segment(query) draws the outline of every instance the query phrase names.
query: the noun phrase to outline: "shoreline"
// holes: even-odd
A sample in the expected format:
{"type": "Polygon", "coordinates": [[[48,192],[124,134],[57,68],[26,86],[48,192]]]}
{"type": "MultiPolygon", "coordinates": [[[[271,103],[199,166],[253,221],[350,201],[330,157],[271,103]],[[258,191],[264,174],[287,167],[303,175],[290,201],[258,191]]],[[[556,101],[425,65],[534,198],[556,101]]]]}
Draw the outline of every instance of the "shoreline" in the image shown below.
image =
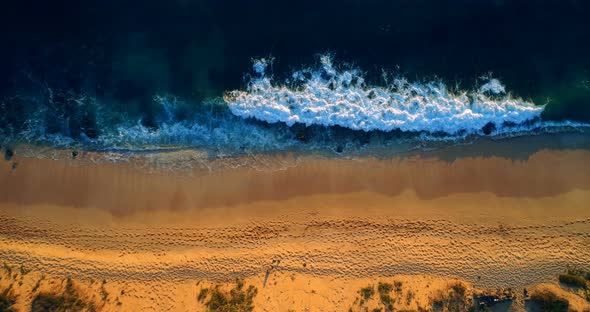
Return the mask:
{"type": "MultiPolygon", "coordinates": [[[[441,154],[380,159],[372,158],[336,159],[312,157],[274,156],[264,159],[275,170],[262,170],[240,165],[240,160],[220,160],[227,162],[236,162],[234,169],[203,173],[199,168],[186,168],[184,175],[171,171],[153,170],[145,163],[137,167],[133,164],[117,162],[88,163],[70,159],[16,158],[11,162],[0,162],[0,185],[5,191],[0,194],[0,202],[33,205],[39,203],[62,206],[103,208],[116,216],[132,215],[137,212],[169,210],[173,211],[232,206],[261,201],[284,200],[297,197],[325,194],[344,194],[366,192],[395,197],[406,191],[414,192],[421,200],[435,199],[462,193],[491,193],[499,197],[529,197],[533,198],[553,196],[572,191],[590,189],[590,170],[585,166],[590,160],[590,150],[582,149],[551,150],[541,149],[524,160],[490,156],[459,156],[450,162],[446,158],[448,153],[441,154]]],[[[517,147],[510,144],[506,148],[517,147]]],[[[485,144],[481,149],[486,152],[485,144]]]]}

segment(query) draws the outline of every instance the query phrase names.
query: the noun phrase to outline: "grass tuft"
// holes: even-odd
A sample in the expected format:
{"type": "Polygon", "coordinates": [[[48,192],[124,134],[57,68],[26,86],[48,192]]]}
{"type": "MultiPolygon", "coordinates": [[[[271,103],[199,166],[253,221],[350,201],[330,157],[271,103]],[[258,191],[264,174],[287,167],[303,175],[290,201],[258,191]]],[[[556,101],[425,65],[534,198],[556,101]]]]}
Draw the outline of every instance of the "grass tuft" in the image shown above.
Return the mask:
{"type": "Polygon", "coordinates": [[[536,292],[531,295],[531,299],[539,304],[542,312],[564,312],[568,311],[569,307],[569,302],[565,299],[557,297],[555,293],[544,291],[546,292],[536,292]]]}
{"type": "Polygon", "coordinates": [[[72,280],[69,277],[66,281],[66,285],[64,290],[61,294],[53,293],[39,293],[34,298],[31,305],[31,312],[47,312],[70,311],[74,312],[86,310],[94,311],[94,307],[80,298],[78,293],[74,288],[72,280]]]}
{"type": "Polygon", "coordinates": [[[392,284],[379,282],[378,285],[378,290],[380,297],[380,302],[385,306],[387,311],[393,311],[393,305],[396,301],[390,296],[390,292],[392,291],[394,287],[392,284]]]}
{"type": "Polygon", "coordinates": [[[371,285],[360,289],[359,292],[359,293],[361,296],[365,301],[370,299],[374,294],[374,287],[371,285]]]}
{"type": "Polygon", "coordinates": [[[17,296],[15,295],[11,284],[11,286],[7,288],[0,292],[0,311],[7,312],[16,312],[16,309],[12,306],[14,306],[17,300],[17,296]]]}
{"type": "Polygon", "coordinates": [[[24,276],[31,272],[31,269],[27,269],[22,265],[21,264],[20,269],[21,276],[24,276]]]}
{"type": "Polygon", "coordinates": [[[392,291],[393,289],[393,285],[389,283],[385,283],[379,282],[378,285],[378,292],[381,294],[388,293],[392,291]]]}
{"type": "Polygon", "coordinates": [[[209,292],[209,289],[207,288],[202,288],[199,293],[197,299],[200,302],[204,300],[207,296],[209,292]]]}
{"type": "Polygon", "coordinates": [[[257,288],[251,285],[246,289],[244,289],[244,284],[243,280],[236,280],[236,286],[228,292],[222,290],[220,286],[217,286],[211,289],[205,288],[201,289],[197,298],[198,302],[205,301],[208,297],[208,300],[204,303],[208,311],[223,311],[248,312],[254,310],[253,301],[254,297],[256,296],[258,291],[257,288]]]}
{"type": "Polygon", "coordinates": [[[395,281],[394,284],[396,293],[401,294],[402,292],[402,286],[404,284],[400,281],[395,281]]]}
{"type": "Polygon", "coordinates": [[[575,287],[587,289],[588,287],[588,272],[577,270],[569,269],[563,274],[559,274],[559,282],[563,284],[571,287],[575,287]]]}
{"type": "Polygon", "coordinates": [[[448,287],[448,289],[444,292],[439,293],[432,301],[432,311],[469,311],[469,304],[468,299],[466,293],[466,286],[459,282],[456,282],[448,287]]]}
{"type": "Polygon", "coordinates": [[[12,266],[8,265],[7,263],[3,263],[3,269],[6,271],[7,275],[11,276],[12,274],[12,266]]]}

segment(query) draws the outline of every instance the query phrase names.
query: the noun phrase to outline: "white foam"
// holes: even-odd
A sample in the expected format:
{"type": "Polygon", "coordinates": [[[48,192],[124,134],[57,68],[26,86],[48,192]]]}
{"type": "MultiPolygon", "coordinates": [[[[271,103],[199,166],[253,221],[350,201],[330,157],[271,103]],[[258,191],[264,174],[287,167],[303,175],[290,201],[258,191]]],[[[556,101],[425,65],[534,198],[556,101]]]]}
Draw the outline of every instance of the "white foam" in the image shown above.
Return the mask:
{"type": "Polygon", "coordinates": [[[283,122],[290,126],[296,123],[308,125],[340,126],[356,130],[370,131],[374,130],[389,131],[399,129],[403,131],[445,132],[451,134],[460,132],[477,133],[488,123],[494,123],[498,128],[505,122],[519,124],[539,117],[544,108],[506,95],[504,86],[497,79],[491,79],[478,90],[471,92],[450,92],[441,82],[419,83],[409,83],[403,79],[395,79],[389,86],[367,86],[360,71],[352,69],[340,70],[333,66],[331,57],[323,55],[320,59],[321,65],[318,69],[305,69],[294,73],[292,81],[281,84],[275,83],[265,73],[270,61],[266,59],[254,61],[253,69],[257,73],[250,82],[246,90],[232,91],[225,96],[225,100],[233,114],[245,118],[253,118],[271,123],[283,122]]]}
{"type": "Polygon", "coordinates": [[[480,87],[479,91],[482,93],[490,92],[488,93],[499,95],[497,94],[502,94],[506,93],[504,84],[503,86],[500,81],[496,79],[490,79],[489,81],[480,87]]]}

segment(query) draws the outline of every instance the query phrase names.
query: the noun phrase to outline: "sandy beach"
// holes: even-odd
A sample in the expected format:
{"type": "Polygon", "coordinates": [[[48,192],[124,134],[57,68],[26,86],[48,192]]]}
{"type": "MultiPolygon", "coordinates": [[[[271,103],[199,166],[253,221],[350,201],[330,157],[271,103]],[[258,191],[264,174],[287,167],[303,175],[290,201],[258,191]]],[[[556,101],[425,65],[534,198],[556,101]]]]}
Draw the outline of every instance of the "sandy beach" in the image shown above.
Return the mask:
{"type": "MultiPolygon", "coordinates": [[[[205,172],[196,169],[190,174],[143,170],[126,163],[90,163],[75,159],[40,159],[20,157],[0,164],[0,262],[32,269],[34,273],[24,276],[21,288],[30,290],[42,274],[59,281],[69,275],[90,291],[94,281],[106,280],[110,294],[125,292],[102,307],[107,311],[124,310],[182,311],[204,309],[194,296],[208,283],[229,283],[240,277],[260,290],[254,301],[255,311],[345,311],[353,304],[358,288],[382,280],[400,280],[412,291],[417,299],[397,301],[396,308],[414,309],[427,308],[430,294],[457,279],[474,288],[511,288],[519,290],[543,283],[554,283],[567,266],[590,270],[590,151],[583,149],[552,150],[539,149],[525,159],[515,159],[499,156],[462,156],[450,161],[438,156],[412,156],[383,159],[336,159],[313,157],[276,156],[276,163],[296,164],[277,170],[258,170],[250,168],[205,172]]],[[[21,308],[31,304],[28,297],[19,302],[21,308]]],[[[8,283],[9,275],[0,282],[8,283]]]]}

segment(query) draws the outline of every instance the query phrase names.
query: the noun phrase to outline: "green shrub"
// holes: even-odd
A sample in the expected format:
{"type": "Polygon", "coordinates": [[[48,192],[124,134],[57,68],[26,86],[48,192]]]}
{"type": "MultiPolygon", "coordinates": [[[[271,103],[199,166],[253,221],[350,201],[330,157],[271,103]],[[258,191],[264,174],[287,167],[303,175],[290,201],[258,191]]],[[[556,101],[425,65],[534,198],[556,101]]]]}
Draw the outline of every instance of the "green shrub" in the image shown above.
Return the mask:
{"type": "Polygon", "coordinates": [[[373,286],[366,286],[368,287],[361,288],[359,292],[361,296],[365,301],[370,299],[374,294],[374,290],[373,286]]]}
{"type": "Polygon", "coordinates": [[[395,301],[389,294],[380,294],[380,300],[382,304],[386,307],[388,311],[392,311],[393,309],[393,305],[395,301]]]}
{"type": "Polygon", "coordinates": [[[70,297],[62,295],[53,294],[47,293],[40,293],[33,300],[31,308],[31,312],[46,312],[69,311],[81,311],[85,307],[85,303],[77,297],[70,297]]]}
{"type": "Polygon", "coordinates": [[[392,291],[393,287],[393,285],[389,283],[385,283],[379,282],[378,285],[378,292],[381,294],[386,294],[392,291]]]}
{"type": "Polygon", "coordinates": [[[245,290],[243,288],[244,284],[242,280],[237,280],[235,288],[231,289],[229,293],[222,291],[220,287],[218,286],[212,289],[205,288],[200,291],[197,300],[202,301],[209,297],[205,305],[209,311],[224,311],[241,312],[252,311],[254,307],[253,304],[253,299],[257,294],[257,288],[251,285],[245,290]]]}
{"type": "Polygon", "coordinates": [[[11,286],[4,290],[0,292],[0,311],[5,312],[14,312],[17,310],[13,308],[13,306],[16,302],[17,298],[17,296],[15,295],[11,284],[11,286]]]}
{"type": "Polygon", "coordinates": [[[71,312],[82,311],[86,308],[88,310],[94,310],[93,306],[83,301],[79,296],[76,290],[74,289],[72,280],[68,278],[66,282],[65,290],[61,294],[51,293],[39,293],[33,300],[31,306],[31,312],[59,312],[66,311],[71,312]]]}
{"type": "Polygon", "coordinates": [[[468,303],[467,305],[466,287],[461,283],[458,282],[448,287],[447,291],[442,293],[437,297],[433,299],[432,303],[432,307],[433,311],[447,311],[454,312],[465,311],[469,310],[468,303]]]}
{"type": "Polygon", "coordinates": [[[209,290],[208,288],[205,288],[201,289],[197,298],[197,299],[199,302],[204,300],[207,296],[209,292],[209,290]]]}
{"type": "Polygon", "coordinates": [[[380,297],[380,302],[385,306],[387,311],[392,311],[393,309],[393,305],[395,301],[390,295],[390,293],[393,289],[393,285],[389,283],[385,283],[379,282],[377,287],[380,297]]]}

